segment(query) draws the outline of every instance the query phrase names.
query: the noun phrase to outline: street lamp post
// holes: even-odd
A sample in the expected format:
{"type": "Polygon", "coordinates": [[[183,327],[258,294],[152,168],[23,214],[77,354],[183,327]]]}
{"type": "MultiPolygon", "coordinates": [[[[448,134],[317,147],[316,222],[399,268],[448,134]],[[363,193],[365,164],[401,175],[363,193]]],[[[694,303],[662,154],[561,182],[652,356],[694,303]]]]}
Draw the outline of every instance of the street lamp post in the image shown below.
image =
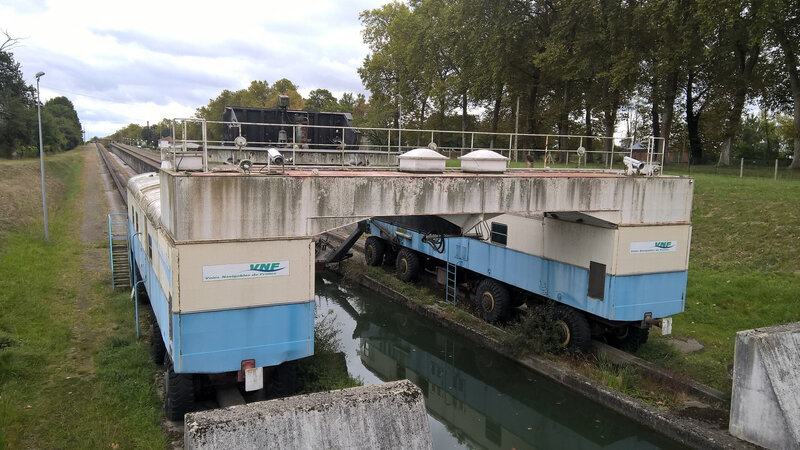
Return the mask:
{"type": "Polygon", "coordinates": [[[398,148],[402,153],[402,103],[403,97],[399,93],[397,96],[399,108],[398,121],[398,148]]]}
{"type": "Polygon", "coordinates": [[[39,127],[39,140],[40,160],[41,180],[41,184],[43,208],[44,230],[44,236],[45,240],[49,240],[48,225],[45,184],[45,173],[43,155],[42,124],[41,119],[40,104],[41,106],[40,96],[39,79],[46,73],[42,72],[38,72],[35,76],[37,81],[37,111],[39,127]]]}

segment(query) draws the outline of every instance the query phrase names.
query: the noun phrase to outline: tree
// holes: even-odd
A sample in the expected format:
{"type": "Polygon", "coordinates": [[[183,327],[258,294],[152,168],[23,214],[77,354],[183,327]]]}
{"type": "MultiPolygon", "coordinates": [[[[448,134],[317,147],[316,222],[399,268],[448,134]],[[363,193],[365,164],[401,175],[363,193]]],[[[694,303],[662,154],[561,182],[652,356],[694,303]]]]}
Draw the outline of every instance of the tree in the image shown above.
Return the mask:
{"type": "MultiPolygon", "coordinates": [[[[253,80],[247,89],[241,89],[236,91],[224,90],[214,99],[210,99],[208,104],[196,109],[195,116],[210,121],[221,121],[226,106],[233,106],[267,108],[277,108],[278,95],[288,95],[290,99],[290,109],[303,109],[304,99],[297,91],[297,87],[289,79],[284,78],[275,82],[271,87],[267,81],[253,80]]],[[[207,127],[207,138],[213,141],[222,139],[222,126],[218,124],[212,124],[207,127]]]]}
{"type": "Polygon", "coordinates": [[[789,168],[795,169],[800,168],[800,21],[800,2],[777,1],[769,4],[772,8],[768,11],[770,24],[767,34],[773,44],[772,53],[772,61],[777,73],[771,78],[772,83],[765,83],[766,90],[765,97],[766,103],[776,109],[783,111],[791,110],[793,118],[792,125],[792,136],[793,158],[789,168]]]}
{"type": "Polygon", "coordinates": [[[742,0],[699,0],[699,11],[704,20],[703,24],[713,35],[709,52],[710,58],[714,61],[713,72],[719,95],[728,106],[723,130],[722,143],[718,165],[730,165],[731,150],[735,147],[735,139],[739,131],[744,106],[756,82],[758,64],[762,54],[762,42],[765,31],[764,9],[761,0],[746,1],[742,0]]]}
{"type": "Polygon", "coordinates": [[[49,114],[50,118],[46,123],[43,117],[43,129],[45,124],[56,129],[59,137],[58,143],[50,143],[52,150],[64,150],[71,149],[82,143],[82,129],[80,121],[72,103],[68,98],[61,96],[48,100],[42,107],[43,114],[49,114]]]}
{"type": "MultiPolygon", "coordinates": [[[[35,96],[33,87],[26,84],[23,79],[19,63],[15,61],[11,53],[0,49],[0,156],[9,157],[23,150],[22,146],[31,146],[36,142],[33,132],[36,125],[35,110],[35,96]]],[[[0,48],[10,48],[9,40],[6,41],[0,48]]]]}
{"type": "Polygon", "coordinates": [[[337,99],[326,89],[315,89],[310,92],[308,98],[305,102],[305,109],[312,111],[333,111],[337,109],[339,105],[337,99]]]}

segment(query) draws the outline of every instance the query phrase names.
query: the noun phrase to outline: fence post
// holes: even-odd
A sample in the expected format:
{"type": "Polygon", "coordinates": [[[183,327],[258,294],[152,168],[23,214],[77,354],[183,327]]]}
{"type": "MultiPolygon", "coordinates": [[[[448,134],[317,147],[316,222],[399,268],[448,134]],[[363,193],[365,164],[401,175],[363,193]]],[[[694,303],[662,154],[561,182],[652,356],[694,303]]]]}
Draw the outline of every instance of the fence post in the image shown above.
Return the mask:
{"type": "Polygon", "coordinates": [[[777,180],[778,170],[778,159],[776,159],[775,162],[775,168],[774,175],[774,179],[777,180]]]}
{"type": "Polygon", "coordinates": [[[744,177],[743,176],[744,158],[741,158],[740,169],[740,178],[744,177]]]}

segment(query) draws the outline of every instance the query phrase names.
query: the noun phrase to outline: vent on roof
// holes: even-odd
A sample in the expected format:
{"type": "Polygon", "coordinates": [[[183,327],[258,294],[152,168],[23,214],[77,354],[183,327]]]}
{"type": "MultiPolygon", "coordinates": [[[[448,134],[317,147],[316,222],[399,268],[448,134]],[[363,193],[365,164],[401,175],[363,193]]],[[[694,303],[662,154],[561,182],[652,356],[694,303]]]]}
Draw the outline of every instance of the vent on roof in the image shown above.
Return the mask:
{"type": "Polygon", "coordinates": [[[439,173],[444,172],[447,157],[427,148],[418,148],[407,152],[398,156],[399,164],[399,170],[406,172],[416,172],[439,173]]]}
{"type": "Polygon", "coordinates": [[[489,150],[477,150],[458,158],[461,160],[461,168],[463,172],[486,173],[501,173],[505,172],[508,158],[496,152],[489,150]]]}

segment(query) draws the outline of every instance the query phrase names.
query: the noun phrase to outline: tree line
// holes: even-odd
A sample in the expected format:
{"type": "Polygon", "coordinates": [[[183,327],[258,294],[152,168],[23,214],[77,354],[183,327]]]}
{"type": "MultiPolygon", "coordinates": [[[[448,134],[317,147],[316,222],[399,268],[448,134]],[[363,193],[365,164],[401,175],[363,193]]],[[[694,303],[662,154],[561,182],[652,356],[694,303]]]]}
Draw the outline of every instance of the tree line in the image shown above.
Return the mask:
{"type": "MultiPolygon", "coordinates": [[[[293,82],[284,78],[272,84],[258,79],[240,91],[225,90],[196,111],[196,117],[220,121],[225,106],[276,107],[278,95],[289,95],[292,109],[352,112],[355,126],[394,127],[503,132],[545,134],[611,136],[625,123],[628,135],[637,139],[651,135],[665,138],[666,150],[686,148],[694,164],[707,163],[729,164],[732,158],[791,159],[791,167],[800,167],[800,2],[785,0],[658,0],[636,1],[604,0],[410,0],[406,3],[394,2],[361,13],[363,39],[370,50],[358,72],[371,97],[346,93],[338,99],[325,89],[315,89],[304,99],[293,82]]],[[[169,120],[146,128],[132,125],[112,135],[143,139],[168,129],[169,120]]],[[[612,141],[604,140],[602,149],[592,149],[592,140],[586,141],[586,149],[611,151],[612,141]]],[[[522,139],[519,148],[541,148],[542,144],[522,139]]],[[[211,126],[210,139],[221,133],[211,126]]]]}
{"type": "MultiPolygon", "coordinates": [[[[328,89],[320,88],[310,91],[306,99],[298,91],[298,85],[283,77],[272,84],[265,80],[253,80],[247,88],[236,90],[223,90],[216,98],[210,99],[208,104],[197,108],[194,117],[212,121],[222,121],[224,108],[230,106],[269,108],[277,108],[278,96],[288,95],[290,104],[289,108],[295,110],[345,112],[353,114],[353,125],[358,126],[367,126],[366,120],[368,105],[364,95],[345,92],[337,99],[328,89]]],[[[141,142],[154,147],[159,137],[172,136],[172,121],[166,118],[157,123],[145,126],[130,124],[107,137],[119,141],[141,142]]],[[[210,124],[207,131],[209,140],[220,140],[222,135],[222,126],[210,124]]],[[[180,137],[181,130],[175,133],[180,137]]]]}
{"type": "Polygon", "coordinates": [[[371,50],[359,72],[366,88],[372,93],[370,101],[396,111],[402,98],[403,124],[445,126],[452,111],[460,112],[460,128],[513,131],[519,98],[520,132],[596,135],[613,135],[621,119],[634,115],[640,119],[637,133],[664,137],[669,144],[686,141],[696,164],[708,160],[729,165],[731,157],[741,152],[743,118],[760,116],[759,111],[768,111],[772,123],[780,122],[790,142],[794,168],[800,164],[800,83],[797,54],[800,50],[800,2],[785,0],[658,0],[636,1],[604,0],[411,0],[407,3],[394,2],[362,13],[363,37],[371,50]],[[483,109],[483,123],[476,123],[469,111],[483,109]],[[792,114],[789,121],[779,114],[792,114]]]}
{"type": "MultiPolygon", "coordinates": [[[[38,126],[36,88],[24,82],[19,63],[15,61],[11,51],[17,40],[5,34],[5,40],[0,46],[0,157],[9,158],[34,156],[38,154],[38,126]]],[[[50,99],[41,106],[42,138],[44,150],[50,152],[70,150],[83,142],[82,127],[74,106],[68,98],[61,96],[50,99]]]]}

